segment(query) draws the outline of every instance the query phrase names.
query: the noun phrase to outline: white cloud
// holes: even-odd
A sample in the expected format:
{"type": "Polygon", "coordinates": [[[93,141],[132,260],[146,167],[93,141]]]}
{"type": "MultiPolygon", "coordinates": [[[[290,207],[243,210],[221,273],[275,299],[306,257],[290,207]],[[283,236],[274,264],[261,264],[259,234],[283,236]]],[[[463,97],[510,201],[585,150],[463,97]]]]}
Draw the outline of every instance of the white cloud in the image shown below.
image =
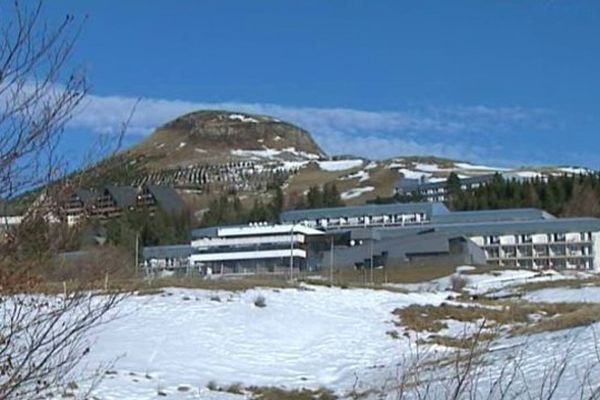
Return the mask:
{"type": "MultiPolygon", "coordinates": [[[[544,129],[548,123],[547,112],[539,109],[527,109],[515,107],[494,108],[482,106],[468,107],[461,106],[445,107],[434,107],[397,111],[371,111],[343,108],[323,108],[286,106],[271,104],[232,102],[212,103],[157,99],[141,99],[128,128],[128,134],[146,135],[157,127],[182,114],[201,109],[220,109],[269,115],[295,124],[311,132],[319,144],[330,154],[352,154],[375,158],[414,154],[426,154],[477,161],[490,160],[490,150],[500,145],[488,139],[492,136],[497,137],[501,134],[510,134],[514,131],[544,129]]],[[[129,97],[91,95],[86,101],[81,111],[71,122],[70,127],[104,133],[118,132],[122,124],[128,117],[137,100],[129,97]]]]}

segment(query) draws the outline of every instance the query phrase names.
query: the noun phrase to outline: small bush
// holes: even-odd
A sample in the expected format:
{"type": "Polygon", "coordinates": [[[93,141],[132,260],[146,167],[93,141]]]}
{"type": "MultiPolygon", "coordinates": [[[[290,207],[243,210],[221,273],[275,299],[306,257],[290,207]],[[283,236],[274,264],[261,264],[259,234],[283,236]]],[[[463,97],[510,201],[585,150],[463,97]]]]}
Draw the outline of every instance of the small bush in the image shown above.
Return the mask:
{"type": "Polygon", "coordinates": [[[220,296],[216,295],[214,295],[210,297],[210,300],[213,301],[217,302],[221,302],[221,300],[220,296]]]}
{"type": "Polygon", "coordinates": [[[220,387],[218,386],[216,382],[211,380],[211,382],[210,380],[206,386],[210,391],[220,391],[220,387]]]}
{"type": "Polygon", "coordinates": [[[466,278],[460,275],[453,275],[450,279],[451,290],[455,292],[459,292],[463,290],[467,285],[469,282],[466,278]]]}
{"type": "Polygon", "coordinates": [[[235,383],[230,385],[223,391],[234,394],[236,394],[240,395],[243,394],[242,387],[243,386],[239,383],[235,383]]]}
{"type": "Polygon", "coordinates": [[[261,400],[335,400],[339,398],[336,395],[328,389],[322,388],[316,390],[302,389],[284,390],[286,389],[271,387],[252,387],[248,389],[253,393],[252,399],[261,400]]]}
{"type": "Polygon", "coordinates": [[[257,307],[262,308],[266,307],[266,299],[264,296],[260,295],[258,295],[254,300],[254,305],[257,307]]]}

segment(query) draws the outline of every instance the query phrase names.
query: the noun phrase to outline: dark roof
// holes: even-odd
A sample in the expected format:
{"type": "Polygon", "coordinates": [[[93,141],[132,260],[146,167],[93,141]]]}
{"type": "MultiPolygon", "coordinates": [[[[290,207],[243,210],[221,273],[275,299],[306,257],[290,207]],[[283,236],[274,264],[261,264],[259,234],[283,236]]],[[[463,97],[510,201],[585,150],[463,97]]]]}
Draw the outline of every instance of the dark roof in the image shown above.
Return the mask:
{"type": "Polygon", "coordinates": [[[90,190],[78,188],[73,192],[84,204],[85,205],[92,205],[95,200],[97,196],[98,195],[94,192],[90,190]]]}
{"type": "Polygon", "coordinates": [[[557,218],[555,219],[547,219],[511,221],[473,222],[465,223],[443,224],[426,224],[415,226],[396,227],[384,228],[377,228],[377,233],[381,238],[402,236],[414,232],[422,233],[431,232],[439,232],[453,235],[474,236],[513,234],[559,233],[572,232],[600,232],[600,219],[592,218],[557,218]]]}
{"type": "Polygon", "coordinates": [[[555,218],[553,216],[540,209],[530,208],[516,208],[514,209],[484,210],[472,211],[457,211],[439,215],[435,215],[431,218],[433,223],[447,224],[454,223],[482,222],[509,221],[534,220],[555,218]]]}
{"type": "Polygon", "coordinates": [[[106,186],[105,189],[111,196],[119,207],[126,208],[136,203],[137,193],[136,189],[130,186],[106,186]]]}
{"type": "Polygon", "coordinates": [[[18,209],[8,202],[1,200],[0,201],[0,216],[15,216],[19,215],[18,209]]]}
{"type": "Polygon", "coordinates": [[[152,195],[162,210],[168,213],[176,213],[181,212],[184,208],[184,203],[181,198],[173,188],[169,186],[157,185],[147,185],[146,188],[152,195]]]}
{"type": "Polygon", "coordinates": [[[357,206],[328,208],[312,209],[293,210],[282,212],[280,215],[281,222],[285,222],[311,220],[326,218],[353,217],[369,216],[422,212],[430,216],[450,212],[443,203],[422,202],[420,203],[403,203],[381,204],[372,204],[357,206]]]}
{"type": "Polygon", "coordinates": [[[218,233],[218,229],[223,228],[220,226],[214,226],[212,227],[200,228],[192,230],[191,233],[192,238],[195,239],[203,238],[208,237],[216,237],[218,233]]]}
{"type": "Polygon", "coordinates": [[[151,259],[178,258],[184,258],[189,257],[192,253],[192,247],[189,245],[166,245],[164,246],[160,246],[144,247],[142,251],[142,255],[145,260],[151,259]]]}

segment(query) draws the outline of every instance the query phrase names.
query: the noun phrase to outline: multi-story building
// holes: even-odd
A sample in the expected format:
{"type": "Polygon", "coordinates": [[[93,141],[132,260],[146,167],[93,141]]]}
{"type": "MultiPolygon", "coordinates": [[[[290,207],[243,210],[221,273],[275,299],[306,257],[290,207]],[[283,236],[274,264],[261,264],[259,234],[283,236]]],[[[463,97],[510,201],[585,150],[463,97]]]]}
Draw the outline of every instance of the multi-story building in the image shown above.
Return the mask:
{"type": "MultiPolygon", "coordinates": [[[[346,246],[336,247],[336,265],[340,265],[343,259],[346,266],[355,265],[370,265],[370,256],[381,257],[385,264],[399,265],[405,263],[409,263],[426,254],[430,262],[432,253],[438,253],[436,259],[445,262],[461,262],[475,264],[490,264],[508,267],[542,269],[546,268],[600,270],[600,220],[593,218],[554,218],[542,210],[504,210],[477,212],[450,213],[427,225],[379,228],[352,231],[350,241],[346,246]],[[466,245],[460,248],[455,245],[462,242],[466,245]],[[444,251],[435,251],[436,248],[444,251]]],[[[327,265],[327,260],[331,258],[329,254],[323,253],[323,264],[327,265]]]]}
{"type": "Polygon", "coordinates": [[[421,203],[398,203],[378,205],[370,205],[300,210],[292,210],[281,213],[280,218],[281,223],[299,223],[314,228],[327,230],[336,229],[348,229],[362,227],[387,226],[399,226],[429,223],[435,215],[445,214],[449,211],[443,203],[433,203],[423,202],[421,203]]]}
{"type": "Polygon", "coordinates": [[[205,274],[220,273],[258,273],[262,272],[277,273],[287,273],[291,266],[291,270],[310,270],[318,267],[318,241],[314,239],[323,236],[323,232],[300,224],[269,225],[261,223],[244,226],[218,227],[192,230],[193,239],[191,243],[192,251],[190,258],[190,264],[197,267],[205,274]]]}
{"type": "MultiPolygon", "coordinates": [[[[421,179],[412,179],[403,177],[398,180],[394,186],[394,193],[399,195],[410,196],[417,194],[423,199],[430,202],[444,202],[448,200],[448,183],[445,178],[435,181],[428,181],[421,179]]],[[[460,185],[462,190],[476,189],[488,183],[494,178],[494,174],[487,174],[478,176],[468,177],[460,179],[460,185]]]]}
{"type": "Polygon", "coordinates": [[[140,209],[147,209],[152,215],[158,208],[172,215],[181,212],[184,208],[183,200],[172,187],[157,185],[145,185],[139,188],[128,186],[106,186],[99,192],[83,189],[77,189],[73,191],[66,201],[63,207],[68,220],[71,225],[86,217],[99,218],[112,218],[117,217],[127,210],[140,209]]]}
{"type": "Polygon", "coordinates": [[[223,273],[285,272],[289,270],[290,260],[294,270],[314,270],[333,266],[337,268],[398,267],[408,264],[480,265],[489,264],[512,268],[600,270],[600,220],[593,218],[557,218],[537,208],[452,212],[439,203],[414,203],[408,204],[374,205],[325,209],[288,211],[281,214],[281,225],[254,224],[243,226],[205,228],[194,231],[189,265],[206,274],[223,273]]]}

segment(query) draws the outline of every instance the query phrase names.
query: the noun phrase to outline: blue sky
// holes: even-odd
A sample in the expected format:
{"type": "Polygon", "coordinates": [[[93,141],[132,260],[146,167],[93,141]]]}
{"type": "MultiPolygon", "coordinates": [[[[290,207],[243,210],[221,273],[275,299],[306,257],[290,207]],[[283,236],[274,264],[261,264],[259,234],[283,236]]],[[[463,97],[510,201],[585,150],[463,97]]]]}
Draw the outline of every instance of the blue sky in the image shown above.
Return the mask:
{"type": "Polygon", "coordinates": [[[98,133],[114,131],[125,118],[136,98],[142,98],[127,135],[126,144],[137,142],[157,126],[182,113],[201,108],[227,108],[273,114],[307,128],[329,153],[352,153],[373,158],[413,154],[428,154],[503,165],[566,164],[600,168],[600,1],[446,1],[349,1],[216,0],[212,1],[91,1],[55,0],[46,4],[46,13],[51,22],[60,20],[66,12],[88,17],[74,55],[74,63],[85,68],[93,88],[90,98],[67,132],[65,151],[90,143],[98,133]]]}

